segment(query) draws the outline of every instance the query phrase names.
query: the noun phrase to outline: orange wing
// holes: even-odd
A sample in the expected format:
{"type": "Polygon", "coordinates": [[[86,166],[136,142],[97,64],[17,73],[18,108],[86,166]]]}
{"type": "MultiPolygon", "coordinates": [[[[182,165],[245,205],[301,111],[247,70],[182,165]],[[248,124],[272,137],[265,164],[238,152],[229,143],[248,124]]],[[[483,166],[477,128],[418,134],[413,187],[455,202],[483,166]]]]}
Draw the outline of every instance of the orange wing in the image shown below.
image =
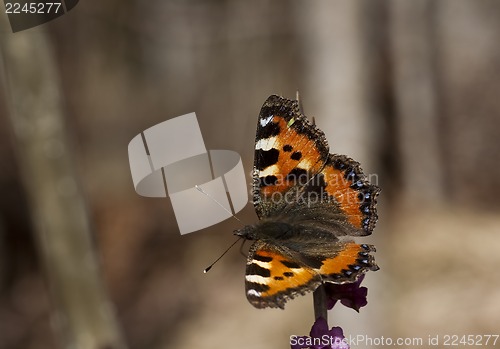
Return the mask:
{"type": "Polygon", "coordinates": [[[261,241],[257,241],[252,247],[250,251],[246,269],[245,286],[247,298],[251,304],[258,308],[275,307],[283,308],[286,301],[304,293],[315,289],[321,282],[320,275],[312,269],[299,264],[283,254],[271,245],[266,244],[261,241]]]}
{"type": "Polygon", "coordinates": [[[290,299],[314,290],[323,282],[343,283],[355,281],[360,275],[368,270],[377,270],[378,268],[369,252],[374,251],[373,245],[359,245],[352,242],[339,244],[339,252],[333,257],[322,259],[313,259],[297,261],[287,256],[271,245],[258,240],[251,248],[247,264],[245,280],[246,295],[250,303],[258,308],[272,307],[284,308],[285,303],[290,299]]]}
{"type": "Polygon", "coordinates": [[[368,235],[372,233],[378,218],[376,210],[377,198],[380,190],[377,186],[370,184],[360,168],[359,163],[343,155],[330,155],[330,156],[325,166],[320,173],[323,177],[324,185],[324,189],[329,196],[334,198],[345,215],[348,222],[358,229],[362,229],[361,233],[356,235],[368,235]]]}
{"type": "Polygon", "coordinates": [[[276,205],[287,191],[297,185],[304,185],[323,168],[328,157],[328,146],[323,132],[309,122],[305,116],[300,113],[297,101],[289,100],[272,94],[265,102],[259,115],[256,136],[253,182],[253,192],[255,209],[259,218],[268,217],[276,209],[276,205]]]}

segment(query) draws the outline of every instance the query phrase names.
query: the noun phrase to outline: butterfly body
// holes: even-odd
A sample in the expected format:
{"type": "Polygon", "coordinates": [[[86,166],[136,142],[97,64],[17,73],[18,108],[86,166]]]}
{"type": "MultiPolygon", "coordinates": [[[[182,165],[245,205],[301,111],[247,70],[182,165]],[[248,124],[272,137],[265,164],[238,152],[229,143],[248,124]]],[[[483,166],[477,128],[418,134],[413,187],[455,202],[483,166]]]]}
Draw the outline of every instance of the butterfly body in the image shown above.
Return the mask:
{"type": "Polygon", "coordinates": [[[368,182],[357,162],[343,155],[329,154],[328,146],[323,132],[310,122],[300,113],[297,102],[273,95],[266,100],[260,112],[257,128],[253,177],[253,195],[256,212],[260,220],[255,224],[247,226],[235,233],[240,236],[253,242],[248,255],[245,286],[247,298],[256,308],[275,307],[283,308],[286,301],[316,288],[323,282],[344,283],[353,282],[366,271],[378,269],[371,254],[376,249],[371,245],[354,243],[352,237],[370,235],[377,221],[376,199],[380,189],[368,182]]]}

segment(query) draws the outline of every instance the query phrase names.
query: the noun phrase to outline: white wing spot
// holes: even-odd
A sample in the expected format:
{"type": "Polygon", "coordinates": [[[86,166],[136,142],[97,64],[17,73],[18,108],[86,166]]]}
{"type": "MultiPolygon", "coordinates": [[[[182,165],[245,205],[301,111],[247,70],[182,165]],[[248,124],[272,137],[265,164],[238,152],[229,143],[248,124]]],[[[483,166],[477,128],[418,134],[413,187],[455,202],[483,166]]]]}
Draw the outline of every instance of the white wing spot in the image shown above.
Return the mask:
{"type": "Polygon", "coordinates": [[[276,165],[272,165],[259,172],[259,176],[261,177],[265,177],[271,175],[275,175],[280,172],[278,171],[280,170],[278,166],[276,165]]]}
{"type": "Polygon", "coordinates": [[[246,264],[255,264],[265,269],[271,269],[271,263],[269,262],[265,262],[254,259],[249,263],[246,264]]]}
{"type": "Polygon", "coordinates": [[[247,291],[247,295],[250,296],[260,297],[261,296],[261,292],[259,292],[253,289],[251,289],[247,291]]]}
{"type": "Polygon", "coordinates": [[[258,275],[246,275],[245,278],[247,282],[262,284],[267,284],[269,278],[258,275]]]}
{"type": "Polygon", "coordinates": [[[271,115],[265,118],[260,119],[260,124],[263,128],[264,127],[273,119],[273,115],[271,115]]]}
{"type": "Polygon", "coordinates": [[[277,141],[277,137],[271,137],[269,138],[261,139],[256,142],[255,149],[259,150],[268,151],[274,148],[274,145],[277,141]]]}

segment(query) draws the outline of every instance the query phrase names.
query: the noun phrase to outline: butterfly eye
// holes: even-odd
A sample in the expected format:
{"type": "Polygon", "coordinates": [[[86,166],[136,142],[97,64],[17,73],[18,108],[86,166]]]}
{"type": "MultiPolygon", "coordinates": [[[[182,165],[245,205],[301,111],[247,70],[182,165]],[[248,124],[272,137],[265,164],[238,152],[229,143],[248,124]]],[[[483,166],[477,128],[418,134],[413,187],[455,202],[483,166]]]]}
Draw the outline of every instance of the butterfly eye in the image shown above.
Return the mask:
{"type": "Polygon", "coordinates": [[[240,236],[242,236],[244,233],[240,230],[236,229],[234,230],[233,231],[233,235],[240,236]]]}

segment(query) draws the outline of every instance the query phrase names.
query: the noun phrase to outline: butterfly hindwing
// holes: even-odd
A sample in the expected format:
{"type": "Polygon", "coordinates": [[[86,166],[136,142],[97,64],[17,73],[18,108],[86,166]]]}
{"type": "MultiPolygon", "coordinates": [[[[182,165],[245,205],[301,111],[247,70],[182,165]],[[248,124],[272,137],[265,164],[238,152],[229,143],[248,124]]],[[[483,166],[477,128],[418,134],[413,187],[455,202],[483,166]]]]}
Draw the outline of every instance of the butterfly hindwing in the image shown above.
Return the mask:
{"type": "Polygon", "coordinates": [[[338,284],[352,282],[356,281],[359,276],[369,270],[375,271],[379,269],[375,262],[373,257],[369,252],[375,252],[375,247],[372,245],[358,244],[351,241],[343,244],[341,249],[335,256],[323,259],[319,272],[324,282],[332,282],[338,284]]]}
{"type": "Polygon", "coordinates": [[[252,245],[247,262],[245,281],[245,287],[247,298],[251,304],[258,308],[273,307],[283,308],[286,301],[306,292],[314,289],[321,281],[319,274],[312,269],[298,263],[285,255],[272,245],[257,241],[252,245]]]}
{"type": "Polygon", "coordinates": [[[353,242],[340,243],[334,247],[337,251],[327,256],[305,256],[293,258],[284,250],[280,250],[271,244],[258,241],[252,245],[247,262],[245,287],[247,298],[251,304],[258,308],[273,307],[283,308],[287,301],[314,289],[323,282],[333,282],[338,284],[355,281],[360,275],[368,270],[377,270],[378,268],[369,252],[375,251],[373,246],[364,244],[360,245],[353,242]]]}
{"type": "Polygon", "coordinates": [[[330,155],[325,165],[317,176],[311,182],[306,190],[318,193],[318,196],[326,196],[337,203],[344,216],[351,225],[355,228],[350,235],[359,236],[370,235],[374,228],[378,217],[376,211],[376,200],[380,190],[377,186],[370,184],[363,172],[359,163],[343,155],[330,154],[330,155]]]}

